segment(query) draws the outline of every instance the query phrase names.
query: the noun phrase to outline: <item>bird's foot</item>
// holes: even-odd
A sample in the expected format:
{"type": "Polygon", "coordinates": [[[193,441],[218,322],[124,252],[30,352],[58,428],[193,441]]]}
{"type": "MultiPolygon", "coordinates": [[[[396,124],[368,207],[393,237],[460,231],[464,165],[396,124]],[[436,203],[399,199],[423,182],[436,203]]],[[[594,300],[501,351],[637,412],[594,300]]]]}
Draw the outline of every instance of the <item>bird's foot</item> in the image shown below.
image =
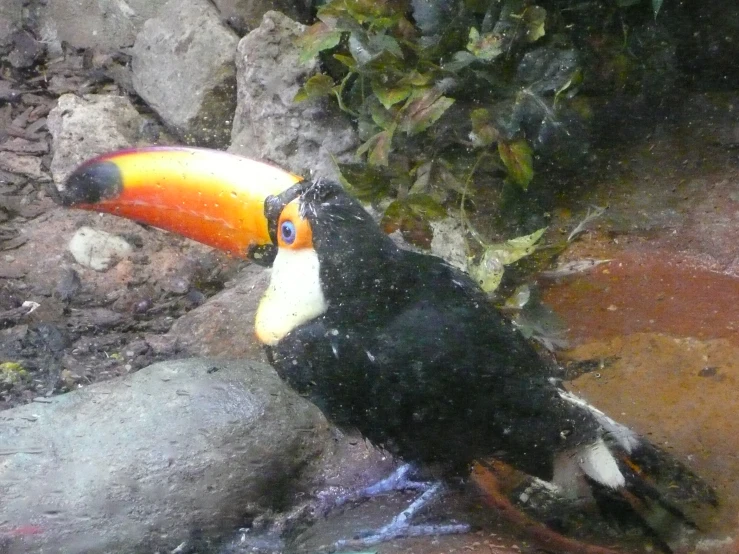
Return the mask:
{"type": "Polygon", "coordinates": [[[415,469],[412,464],[403,464],[385,478],[365,488],[352,491],[337,498],[329,499],[328,496],[319,495],[323,505],[321,511],[325,517],[331,510],[345,505],[370,499],[381,494],[385,494],[390,492],[414,490],[417,491],[426,491],[434,484],[427,481],[417,481],[413,479],[413,473],[415,469]]]}
{"type": "MultiPolygon", "coordinates": [[[[426,483],[426,490],[404,510],[393,518],[391,522],[379,529],[362,533],[357,538],[337,541],[334,546],[338,550],[348,548],[366,547],[399,538],[438,535],[460,534],[469,532],[471,527],[467,524],[420,524],[414,525],[410,523],[413,517],[421,510],[441,495],[443,491],[443,485],[439,483],[426,483]]],[[[391,480],[406,466],[402,466],[393,475],[364,490],[373,489],[378,486],[381,493],[390,490],[400,490],[395,488],[382,488],[391,484],[391,480]]],[[[410,467],[399,476],[402,481],[410,471],[410,467]]]]}
{"type": "Polygon", "coordinates": [[[412,479],[415,468],[412,464],[403,464],[387,477],[373,484],[362,489],[356,490],[335,499],[332,504],[331,509],[342,506],[346,504],[366,500],[385,493],[410,490],[426,491],[434,484],[426,481],[417,481],[412,479]]]}

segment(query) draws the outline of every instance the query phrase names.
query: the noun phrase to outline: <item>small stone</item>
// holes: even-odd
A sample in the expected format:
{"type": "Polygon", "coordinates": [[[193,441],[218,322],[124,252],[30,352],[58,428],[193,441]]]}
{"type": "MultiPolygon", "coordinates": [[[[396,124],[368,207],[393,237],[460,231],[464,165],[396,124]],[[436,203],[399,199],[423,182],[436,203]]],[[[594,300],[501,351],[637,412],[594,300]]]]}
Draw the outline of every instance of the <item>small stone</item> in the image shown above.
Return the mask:
{"type": "Polygon", "coordinates": [[[163,289],[168,292],[178,295],[184,295],[190,290],[190,281],[185,276],[175,275],[163,280],[161,284],[163,289]]]}
{"type": "Polygon", "coordinates": [[[40,158],[31,156],[23,156],[8,152],[0,152],[0,169],[13,173],[27,176],[31,178],[38,179],[46,176],[42,170],[42,163],[40,158]]]}
{"type": "Polygon", "coordinates": [[[116,264],[118,260],[127,256],[134,249],[125,240],[115,235],[88,227],[81,227],[75,234],[71,240],[68,247],[77,262],[86,267],[99,271],[105,271],[116,264]]]}
{"type": "Polygon", "coordinates": [[[173,336],[154,334],[150,334],[145,337],[146,342],[154,354],[161,355],[169,355],[174,353],[177,348],[177,338],[173,336]]]}
{"type": "Polygon", "coordinates": [[[54,293],[61,301],[68,301],[76,295],[81,286],[81,281],[77,272],[71,268],[66,268],[59,280],[55,289],[54,293]]]}
{"type": "Polygon", "coordinates": [[[23,154],[44,154],[48,152],[48,144],[44,141],[32,141],[22,138],[17,137],[8,140],[1,145],[0,144],[0,149],[11,152],[23,154]]]}

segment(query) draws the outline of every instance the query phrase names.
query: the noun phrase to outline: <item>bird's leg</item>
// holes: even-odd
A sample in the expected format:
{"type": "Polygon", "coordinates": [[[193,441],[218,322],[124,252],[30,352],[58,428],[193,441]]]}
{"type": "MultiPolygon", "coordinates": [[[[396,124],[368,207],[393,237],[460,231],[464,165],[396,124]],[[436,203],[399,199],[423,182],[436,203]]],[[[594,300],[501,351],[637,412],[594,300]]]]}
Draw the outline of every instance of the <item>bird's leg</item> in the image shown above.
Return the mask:
{"type": "Polygon", "coordinates": [[[484,500],[499,512],[501,516],[522,530],[543,549],[550,552],[573,554],[620,554],[616,551],[608,548],[583,543],[566,537],[556,532],[540,522],[534,520],[525,514],[514,505],[501,490],[494,464],[485,464],[475,463],[472,476],[475,483],[484,492],[484,500]]]}
{"type": "MultiPolygon", "coordinates": [[[[442,524],[438,525],[426,524],[414,525],[410,523],[413,517],[422,509],[440,496],[443,492],[443,485],[438,481],[437,483],[429,484],[424,493],[415,500],[389,523],[378,530],[370,531],[355,539],[337,541],[334,546],[338,549],[364,547],[382,543],[393,539],[422,536],[456,534],[469,532],[470,528],[469,524],[442,524]]],[[[388,481],[392,477],[382,481],[388,481]]]]}
{"type": "Polygon", "coordinates": [[[413,472],[415,468],[412,464],[403,464],[387,477],[373,484],[362,489],[356,490],[339,497],[333,502],[330,508],[339,507],[348,503],[369,499],[381,494],[397,491],[411,490],[426,491],[434,484],[426,481],[416,481],[411,478],[413,472]]]}

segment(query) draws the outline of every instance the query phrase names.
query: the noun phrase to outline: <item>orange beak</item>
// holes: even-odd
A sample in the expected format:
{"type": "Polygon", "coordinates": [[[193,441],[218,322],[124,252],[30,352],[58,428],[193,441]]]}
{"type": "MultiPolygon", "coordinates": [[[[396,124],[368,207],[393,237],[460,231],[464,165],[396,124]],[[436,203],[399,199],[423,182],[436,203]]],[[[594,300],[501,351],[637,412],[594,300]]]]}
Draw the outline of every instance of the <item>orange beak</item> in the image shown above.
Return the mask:
{"type": "Polygon", "coordinates": [[[66,206],[114,214],[173,232],[240,257],[244,257],[251,248],[271,244],[264,208],[267,196],[278,195],[303,179],[273,166],[220,151],[181,147],[149,147],[106,154],[84,163],[69,177],[60,193],[61,203],[66,206]]]}

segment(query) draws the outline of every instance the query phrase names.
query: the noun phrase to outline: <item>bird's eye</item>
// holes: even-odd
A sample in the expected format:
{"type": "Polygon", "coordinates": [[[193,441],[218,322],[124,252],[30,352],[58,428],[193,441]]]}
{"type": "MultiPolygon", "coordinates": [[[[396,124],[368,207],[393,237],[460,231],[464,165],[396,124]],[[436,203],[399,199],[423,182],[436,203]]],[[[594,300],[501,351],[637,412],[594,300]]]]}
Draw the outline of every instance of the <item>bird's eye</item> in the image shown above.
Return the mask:
{"type": "Polygon", "coordinates": [[[295,241],[296,235],[296,231],[294,223],[291,221],[284,221],[281,225],[280,230],[282,241],[287,245],[291,245],[295,241]]]}

